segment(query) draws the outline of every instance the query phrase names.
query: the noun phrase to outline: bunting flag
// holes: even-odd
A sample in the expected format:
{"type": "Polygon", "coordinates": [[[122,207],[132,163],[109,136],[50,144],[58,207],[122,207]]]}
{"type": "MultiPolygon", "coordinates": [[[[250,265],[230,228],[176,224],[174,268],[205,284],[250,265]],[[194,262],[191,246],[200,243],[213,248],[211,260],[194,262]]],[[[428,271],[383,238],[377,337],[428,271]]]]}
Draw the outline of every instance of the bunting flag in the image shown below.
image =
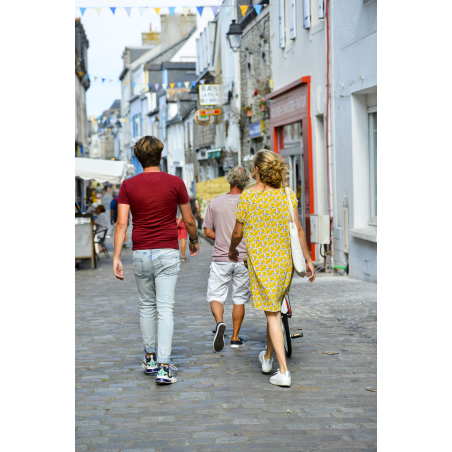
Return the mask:
{"type": "Polygon", "coordinates": [[[83,74],[83,72],[80,72],[78,74],[80,78],[83,74]]]}
{"type": "Polygon", "coordinates": [[[185,17],[186,17],[188,13],[190,10],[190,8],[188,7],[183,7],[182,10],[183,8],[183,13],[185,17]]]}
{"type": "Polygon", "coordinates": [[[200,82],[203,86],[205,83],[205,79],[201,79],[203,80],[200,80],[200,82]]]}
{"type": "Polygon", "coordinates": [[[230,15],[232,11],[232,7],[226,7],[226,12],[228,17],[230,15]]]}
{"type": "Polygon", "coordinates": [[[171,90],[172,89],[173,89],[175,85],[174,83],[170,83],[171,90]]]}
{"type": "Polygon", "coordinates": [[[172,17],[174,17],[175,7],[168,7],[170,13],[172,17]]]}
{"type": "Polygon", "coordinates": [[[136,84],[134,81],[132,84],[133,88],[137,85],[136,84]]]}
{"type": "Polygon", "coordinates": [[[131,12],[132,8],[133,7],[124,7],[125,10],[128,16],[130,17],[131,12]]]}
{"type": "Polygon", "coordinates": [[[144,12],[146,8],[144,7],[140,7],[138,8],[140,15],[140,17],[142,17],[144,12]]]}
{"type": "Polygon", "coordinates": [[[262,9],[262,5],[254,5],[254,8],[257,14],[258,15],[259,15],[262,9]]]}
{"type": "Polygon", "coordinates": [[[159,15],[160,9],[162,8],[154,8],[154,10],[157,14],[158,15],[159,15]]]}
{"type": "Polygon", "coordinates": [[[248,5],[240,5],[240,9],[242,13],[242,16],[245,17],[247,9],[248,9],[248,5]]]}
{"type": "Polygon", "coordinates": [[[151,90],[151,84],[146,85],[148,86],[148,90],[151,90]]]}
{"type": "Polygon", "coordinates": [[[86,8],[84,8],[80,7],[81,15],[83,16],[86,10],[86,8]]]}
{"type": "Polygon", "coordinates": [[[165,89],[166,91],[167,85],[165,82],[164,84],[162,84],[163,89],[165,89]]]}
{"type": "Polygon", "coordinates": [[[98,7],[99,8],[95,8],[95,9],[97,13],[99,17],[100,15],[102,10],[101,6],[100,8],[98,7]]]}
{"type": "Polygon", "coordinates": [[[102,83],[106,82],[105,81],[105,78],[102,78],[102,83]]]}
{"type": "Polygon", "coordinates": [[[128,82],[129,81],[125,81],[124,84],[127,84],[128,82]]]}
{"type": "Polygon", "coordinates": [[[204,7],[197,7],[198,12],[201,17],[203,12],[204,7]]]}
{"type": "Polygon", "coordinates": [[[125,122],[127,123],[128,122],[128,118],[125,118],[125,122]]]}
{"type": "Polygon", "coordinates": [[[215,17],[218,10],[218,7],[216,6],[212,6],[211,9],[214,16],[215,17]]]}
{"type": "Polygon", "coordinates": [[[98,77],[96,75],[94,78],[94,81],[96,81],[98,77]]]}
{"type": "Polygon", "coordinates": [[[179,82],[177,84],[178,88],[181,88],[182,84],[183,83],[179,82]]]}
{"type": "Polygon", "coordinates": [[[115,15],[116,7],[110,7],[111,10],[113,15],[115,15]]]}
{"type": "Polygon", "coordinates": [[[155,84],[154,85],[155,89],[158,91],[160,85],[157,83],[155,84]]]}
{"type": "Polygon", "coordinates": [[[190,82],[184,82],[185,87],[188,89],[190,84],[190,82]]]}
{"type": "Polygon", "coordinates": [[[195,87],[196,87],[196,83],[198,83],[196,81],[192,81],[192,86],[195,87]]]}

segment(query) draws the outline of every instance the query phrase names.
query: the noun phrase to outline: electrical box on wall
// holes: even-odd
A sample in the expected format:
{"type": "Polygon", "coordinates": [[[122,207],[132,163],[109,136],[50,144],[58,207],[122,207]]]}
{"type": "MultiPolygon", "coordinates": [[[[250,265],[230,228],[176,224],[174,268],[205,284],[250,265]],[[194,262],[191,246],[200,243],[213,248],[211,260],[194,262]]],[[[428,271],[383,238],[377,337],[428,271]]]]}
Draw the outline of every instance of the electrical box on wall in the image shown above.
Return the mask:
{"type": "Polygon", "coordinates": [[[330,220],[328,215],[311,214],[310,219],[311,239],[311,243],[324,244],[330,244],[330,220]]]}

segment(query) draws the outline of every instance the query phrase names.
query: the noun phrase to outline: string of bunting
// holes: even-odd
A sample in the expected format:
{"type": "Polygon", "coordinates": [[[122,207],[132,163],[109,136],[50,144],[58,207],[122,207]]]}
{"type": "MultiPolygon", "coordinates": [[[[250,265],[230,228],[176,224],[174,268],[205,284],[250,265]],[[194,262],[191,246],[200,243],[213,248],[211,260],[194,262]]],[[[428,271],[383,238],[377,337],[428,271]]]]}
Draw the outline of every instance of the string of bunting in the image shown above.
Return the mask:
{"type": "MultiPolygon", "coordinates": [[[[171,7],[167,7],[163,8],[159,7],[79,7],[82,17],[88,9],[94,10],[100,18],[103,9],[110,10],[112,15],[116,15],[116,10],[124,10],[128,17],[130,17],[133,10],[137,10],[141,18],[146,9],[154,10],[157,15],[160,15],[161,9],[167,9],[172,16],[174,16],[176,9],[182,9],[184,16],[187,16],[191,7],[171,7]]],[[[225,9],[228,16],[230,15],[234,7],[239,6],[239,7],[244,18],[249,9],[254,8],[258,16],[261,12],[262,8],[267,6],[269,4],[263,4],[261,5],[245,5],[221,6],[197,6],[196,9],[199,15],[202,16],[204,10],[210,8],[215,17],[217,13],[220,9],[225,9]]]]}

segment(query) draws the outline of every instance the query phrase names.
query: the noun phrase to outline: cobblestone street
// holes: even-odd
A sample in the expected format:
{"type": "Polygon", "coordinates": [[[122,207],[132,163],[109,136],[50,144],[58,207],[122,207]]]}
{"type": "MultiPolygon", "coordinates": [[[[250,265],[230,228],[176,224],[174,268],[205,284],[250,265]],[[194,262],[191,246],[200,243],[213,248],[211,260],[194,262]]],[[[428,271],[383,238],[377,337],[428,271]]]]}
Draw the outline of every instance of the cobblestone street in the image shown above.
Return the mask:
{"type": "MultiPolygon", "coordinates": [[[[322,451],[376,450],[377,393],[369,390],[377,386],[376,285],[341,277],[319,276],[312,285],[295,275],[290,296],[294,313],[290,323],[292,334],[301,328],[305,337],[292,341],[293,353],[287,364],[293,376],[291,389],[270,385],[268,375],[262,375],[258,355],[264,348],[266,333],[265,315],[248,304],[241,334],[247,345],[242,350],[231,350],[228,336],[225,349],[216,355],[212,348],[214,321],[205,298],[212,246],[202,240],[200,254],[186,263],[182,263],[176,293],[173,362],[179,370],[175,372],[178,382],[168,386],[155,386],[154,377],[145,375],[140,365],[144,355],[139,322],[139,299],[132,268],[132,250],[125,249],[122,256],[125,278],[123,282],[116,280],[112,272],[112,260],[102,259],[96,271],[84,263],[76,273],[76,452],[97,450],[146,452],[275,450],[322,451]]],[[[224,319],[230,336],[232,303],[227,299],[224,319]]],[[[274,372],[278,366],[274,359],[274,372]]]]}

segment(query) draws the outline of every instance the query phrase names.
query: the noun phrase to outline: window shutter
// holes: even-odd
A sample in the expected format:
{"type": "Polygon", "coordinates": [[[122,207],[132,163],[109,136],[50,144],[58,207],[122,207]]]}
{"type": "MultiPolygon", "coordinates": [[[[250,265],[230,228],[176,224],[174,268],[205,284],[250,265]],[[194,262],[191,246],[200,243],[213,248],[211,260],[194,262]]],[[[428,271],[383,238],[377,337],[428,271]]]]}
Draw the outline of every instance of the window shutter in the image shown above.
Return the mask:
{"type": "Polygon", "coordinates": [[[319,19],[325,19],[325,0],[319,0],[319,19]]]}
{"type": "Polygon", "coordinates": [[[280,0],[279,19],[280,42],[280,48],[285,48],[285,23],[284,10],[284,6],[285,0],[280,0]]]}
{"type": "Polygon", "coordinates": [[[295,0],[290,0],[290,39],[292,40],[296,38],[296,15],[295,0]]]}
{"type": "Polygon", "coordinates": [[[310,3],[310,0],[303,0],[303,26],[305,29],[309,29],[311,25],[310,3]]]}

